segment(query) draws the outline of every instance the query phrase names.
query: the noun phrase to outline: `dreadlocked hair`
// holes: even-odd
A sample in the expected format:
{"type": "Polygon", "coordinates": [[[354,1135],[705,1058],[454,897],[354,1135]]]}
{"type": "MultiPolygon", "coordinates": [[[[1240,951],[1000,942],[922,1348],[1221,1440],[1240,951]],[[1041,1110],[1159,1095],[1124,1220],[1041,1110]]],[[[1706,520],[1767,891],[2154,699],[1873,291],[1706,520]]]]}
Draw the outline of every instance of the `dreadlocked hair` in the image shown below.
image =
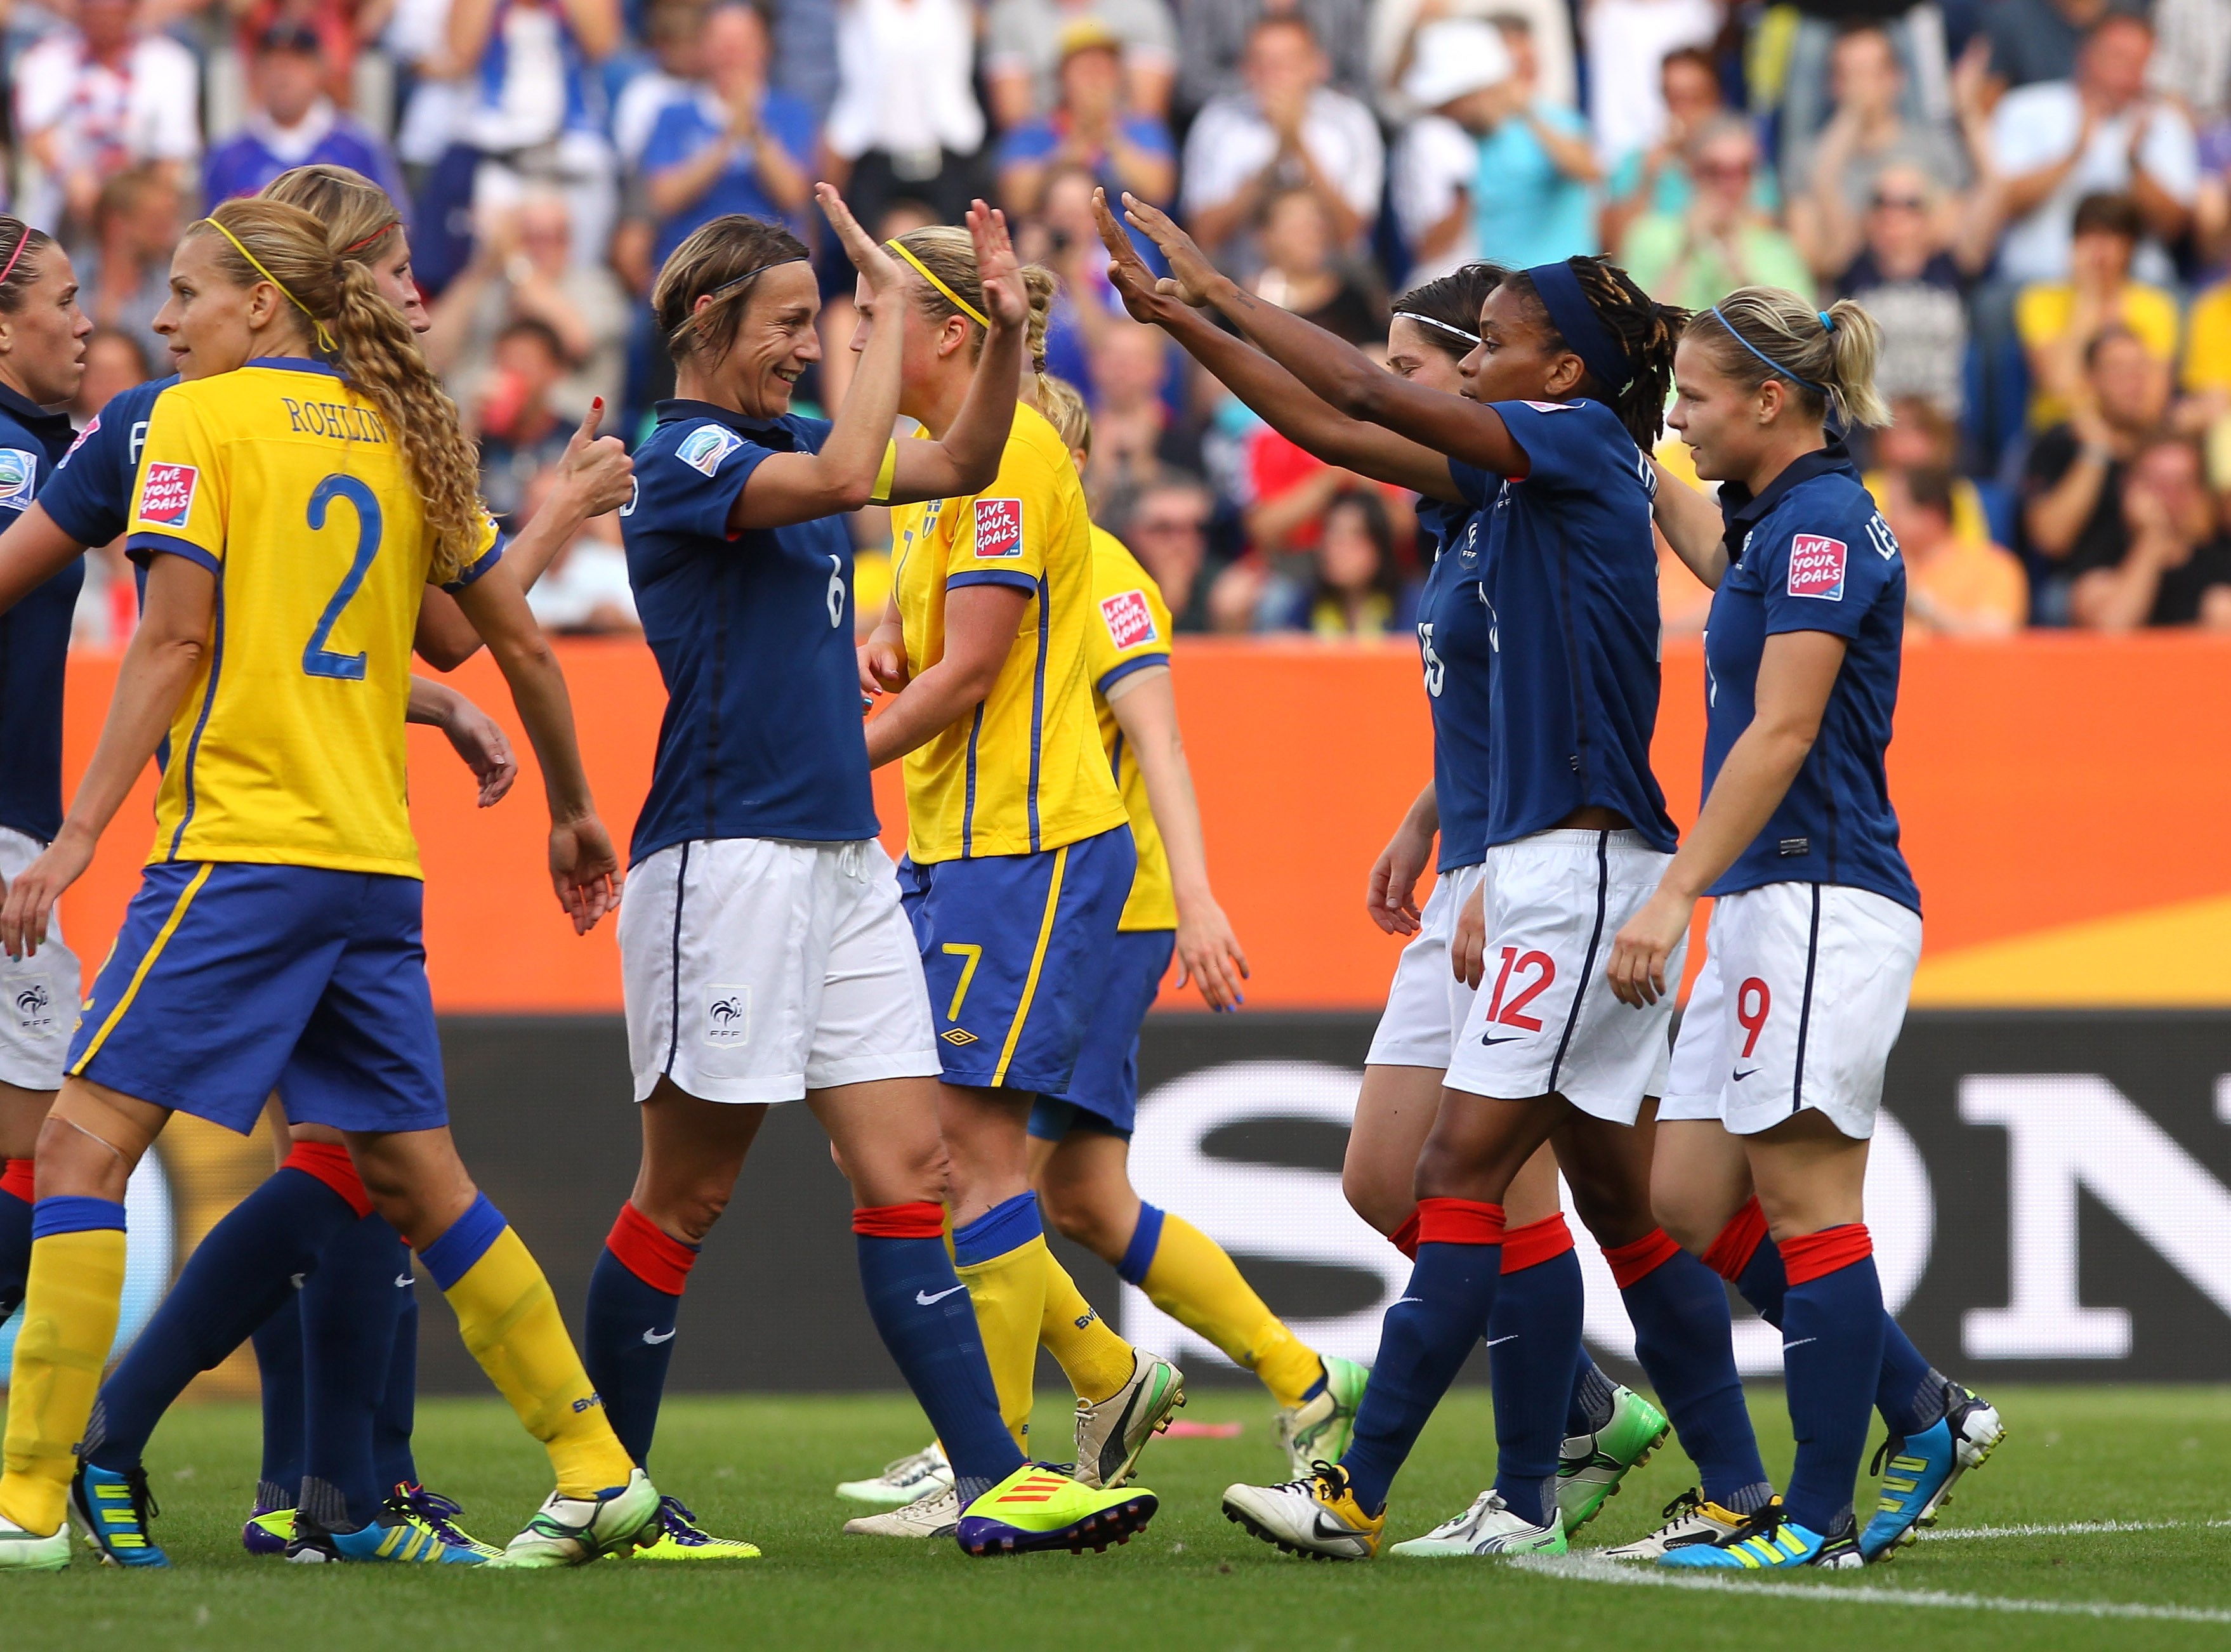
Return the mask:
{"type": "Polygon", "coordinates": [[[40,274],[38,254],[55,242],[46,231],[28,226],[23,221],[10,216],[0,216],[0,265],[12,264],[4,281],[0,281],[0,313],[15,313],[20,309],[26,292],[40,274]]]}
{"type": "MultiPolygon", "coordinates": [[[[1588,377],[1599,399],[1613,409],[1640,449],[1650,452],[1663,434],[1665,409],[1672,392],[1674,352],[1689,313],[1652,301],[1622,268],[1599,256],[1581,255],[1567,260],[1592,308],[1632,365],[1634,376],[1624,386],[1594,384],[1593,374],[1588,377]]],[[[1508,281],[1523,295],[1553,347],[1570,347],[1550,319],[1529,275],[1513,271],[1508,281]]]]}
{"type": "Polygon", "coordinates": [[[1874,384],[1881,344],[1880,326],[1868,312],[1851,299],[1839,300],[1821,313],[1808,300],[1788,290],[1756,286],[1741,288],[1691,318],[1685,335],[1710,349],[1716,366],[1738,384],[1753,391],[1770,377],[1781,378],[1807,413],[1825,422],[1830,414],[1845,427],[1881,428],[1892,423],[1892,413],[1874,384]]]}
{"type": "MultiPolygon", "coordinates": [[[[947,225],[929,225],[909,232],[896,240],[947,287],[980,314],[985,313],[985,300],[972,236],[967,229],[947,225]]],[[[1025,346],[1032,383],[1023,399],[1044,411],[1047,334],[1051,306],[1059,284],[1051,271],[1036,263],[1024,266],[1020,271],[1028,294],[1030,310],[1025,335],[1025,346]]],[[[910,271],[918,309],[932,321],[941,323],[947,317],[964,315],[962,311],[929,282],[910,271]]],[[[971,355],[980,352],[985,329],[972,318],[965,317],[972,329],[971,355]]]]}
{"type": "Polygon", "coordinates": [[[1054,426],[1066,448],[1090,455],[1093,440],[1092,421],[1084,397],[1074,384],[1057,375],[1040,375],[1038,384],[1038,410],[1054,426]]]}
{"type": "Polygon", "coordinates": [[[652,296],[654,315],[669,355],[677,365],[695,358],[712,364],[724,358],[734,345],[758,282],[753,278],[766,268],[808,257],[805,245],[786,227],[745,215],[728,214],[707,223],[677,247],[661,269],[652,296]],[[697,301],[709,294],[715,301],[699,312],[697,301]]]}
{"type": "Polygon", "coordinates": [[[1423,337],[1447,355],[1460,361],[1478,345],[1481,312],[1490,294],[1516,273],[1491,262],[1474,262],[1408,290],[1393,304],[1392,316],[1424,322],[1423,337]]]}
{"type": "Polygon", "coordinates": [[[346,385],[370,401],[404,457],[434,547],[431,580],[452,581],[477,555],[486,519],[479,503],[477,455],[462,430],[456,408],[430,371],[402,313],[380,292],[369,266],[334,255],[324,222],[299,207],[251,197],[226,202],[186,233],[213,237],[218,266],[235,286],[249,289],[267,279],[217,227],[220,225],[254,255],[291,309],[326,329],[337,345],[331,357],[346,385]]]}
{"type": "Polygon", "coordinates": [[[320,163],[295,167],[280,174],[261,190],[257,198],[302,209],[321,222],[334,255],[371,263],[387,249],[390,237],[404,229],[404,219],[392,200],[378,184],[359,172],[340,165],[320,163]]]}

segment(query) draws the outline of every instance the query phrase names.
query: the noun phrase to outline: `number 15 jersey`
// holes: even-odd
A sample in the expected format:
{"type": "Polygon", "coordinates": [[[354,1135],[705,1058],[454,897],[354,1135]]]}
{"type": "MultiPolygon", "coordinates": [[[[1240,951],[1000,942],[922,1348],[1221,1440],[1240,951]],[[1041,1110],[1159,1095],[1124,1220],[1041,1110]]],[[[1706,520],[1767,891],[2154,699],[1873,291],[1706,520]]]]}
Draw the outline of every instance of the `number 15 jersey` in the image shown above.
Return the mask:
{"type": "MultiPolygon", "coordinates": [[[[177,554],[207,570],[217,581],[210,645],[172,721],[150,861],[246,861],[420,876],[406,800],[404,726],[414,628],[436,551],[406,461],[385,421],[328,366],[297,358],[260,358],[239,371],[173,385],[156,400],[139,467],[126,543],[136,560],[177,554]]],[[[501,555],[490,522],[454,590],[483,574],[501,555]]]]}

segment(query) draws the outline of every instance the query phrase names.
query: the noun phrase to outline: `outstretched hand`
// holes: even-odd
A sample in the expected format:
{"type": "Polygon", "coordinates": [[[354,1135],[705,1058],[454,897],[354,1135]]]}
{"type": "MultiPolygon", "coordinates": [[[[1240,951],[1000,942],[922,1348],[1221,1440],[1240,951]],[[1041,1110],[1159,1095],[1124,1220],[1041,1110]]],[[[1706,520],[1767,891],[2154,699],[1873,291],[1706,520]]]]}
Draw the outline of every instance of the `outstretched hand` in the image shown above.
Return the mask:
{"type": "Polygon", "coordinates": [[[1172,268],[1171,287],[1187,305],[1199,308],[1209,307],[1215,285],[1224,278],[1191,237],[1165,213],[1128,190],[1122,196],[1127,220],[1153,240],[1172,268]]]}
{"type": "Polygon", "coordinates": [[[823,182],[815,184],[815,196],[849,260],[875,293],[894,292],[903,285],[906,272],[899,261],[863,229],[834,185],[823,182]]]}
{"type": "Polygon", "coordinates": [[[1177,299],[1176,283],[1156,278],[1141,257],[1108,203],[1104,189],[1095,189],[1091,209],[1103,242],[1110,257],[1107,277],[1134,320],[1152,324],[1162,319],[1158,300],[1177,299]]]}
{"type": "Polygon", "coordinates": [[[1008,230],[1004,213],[979,198],[972,202],[966,219],[974,246],[977,268],[988,318],[995,327],[1020,329],[1027,326],[1031,307],[1030,297],[1008,230]]]}

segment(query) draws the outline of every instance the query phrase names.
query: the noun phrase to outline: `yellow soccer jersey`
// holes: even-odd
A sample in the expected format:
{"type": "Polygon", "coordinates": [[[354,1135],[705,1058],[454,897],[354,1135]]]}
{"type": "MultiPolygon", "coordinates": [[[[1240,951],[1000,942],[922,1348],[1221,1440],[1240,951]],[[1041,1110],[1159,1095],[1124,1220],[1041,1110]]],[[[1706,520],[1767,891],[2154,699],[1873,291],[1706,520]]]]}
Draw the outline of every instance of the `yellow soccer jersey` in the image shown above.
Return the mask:
{"type": "MultiPolygon", "coordinates": [[[[378,413],[322,365],[288,358],[169,388],[154,404],[139,461],[126,543],[135,555],[178,554],[210,571],[219,581],[213,644],[171,726],[150,861],[254,861],[420,876],[407,810],[404,730],[413,633],[435,550],[405,460],[378,413]]],[[[460,583],[479,577],[501,555],[488,523],[481,554],[460,583]]]]}
{"type": "Polygon", "coordinates": [[[1103,744],[1122,798],[1137,849],[1137,872],[1118,926],[1123,932],[1174,929],[1177,919],[1167,852],[1150,807],[1143,777],[1104,695],[1110,686],[1141,668],[1168,665],[1173,622],[1154,582],[1120,539],[1096,525],[1092,527],[1094,617],[1088,628],[1087,664],[1103,744]]]}
{"type": "Polygon", "coordinates": [[[1018,408],[996,480],[981,494],[898,507],[893,512],[895,579],[909,674],[917,674],[943,656],[946,590],[971,584],[1004,584],[1029,592],[1031,598],[997,685],[972,716],[957,721],[904,758],[911,859],[922,863],[1051,850],[1122,825],[1126,813],[1097,735],[1086,661],[1088,626],[1095,622],[1088,509],[1072,462],[1051,424],[1026,404],[1018,408]]]}

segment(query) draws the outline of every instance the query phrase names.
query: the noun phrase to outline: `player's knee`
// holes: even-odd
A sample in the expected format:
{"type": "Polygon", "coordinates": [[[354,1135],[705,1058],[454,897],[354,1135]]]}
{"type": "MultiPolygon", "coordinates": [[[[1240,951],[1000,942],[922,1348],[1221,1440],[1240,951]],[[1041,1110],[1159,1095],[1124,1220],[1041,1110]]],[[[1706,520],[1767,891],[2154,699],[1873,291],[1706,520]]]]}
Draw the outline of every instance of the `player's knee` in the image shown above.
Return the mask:
{"type": "Polygon", "coordinates": [[[646,1212],[658,1227],[691,1244],[702,1244],[726,1209],[734,1184],[707,1181],[683,1188],[663,1204],[663,1209],[646,1212]]]}
{"type": "Polygon", "coordinates": [[[1652,1187],[1652,1212],[1655,1221],[1675,1242],[1693,1254],[1701,1254],[1709,1248],[1724,1224],[1707,1204],[1677,1189],[1652,1187]]]}
{"type": "Polygon", "coordinates": [[[1652,1211],[1646,1188],[1633,1184],[1624,1176],[1593,1174],[1568,1166],[1565,1173],[1575,1215],[1600,1244],[1615,1246],[1631,1243],[1659,1224],[1652,1211]]]}
{"type": "Polygon", "coordinates": [[[1343,1194],[1353,1210],[1383,1236],[1392,1234],[1406,1220],[1416,1204],[1413,1186],[1408,1179],[1389,1177],[1379,1167],[1350,1163],[1343,1166],[1342,1183],[1343,1194]]]}
{"type": "Polygon", "coordinates": [[[1503,1197],[1504,1186],[1493,1184],[1477,1160],[1456,1149],[1454,1145],[1436,1136],[1429,1138],[1420,1152],[1413,1184],[1413,1200],[1443,1197],[1494,1203],[1503,1197]]]}
{"type": "Polygon", "coordinates": [[[98,1133],[98,1118],[80,1124],[51,1113],[39,1128],[34,1156],[37,1189],[41,1197],[81,1196],[120,1202],[124,1197],[133,1164],[126,1154],[98,1133]]]}
{"type": "Polygon", "coordinates": [[[1041,1209],[1047,1221],[1061,1236],[1112,1262],[1120,1261],[1129,1240],[1128,1229],[1120,1232],[1121,1219],[1110,1202],[1093,1197],[1090,1191],[1069,1186],[1052,1186],[1041,1192],[1041,1209]]]}

